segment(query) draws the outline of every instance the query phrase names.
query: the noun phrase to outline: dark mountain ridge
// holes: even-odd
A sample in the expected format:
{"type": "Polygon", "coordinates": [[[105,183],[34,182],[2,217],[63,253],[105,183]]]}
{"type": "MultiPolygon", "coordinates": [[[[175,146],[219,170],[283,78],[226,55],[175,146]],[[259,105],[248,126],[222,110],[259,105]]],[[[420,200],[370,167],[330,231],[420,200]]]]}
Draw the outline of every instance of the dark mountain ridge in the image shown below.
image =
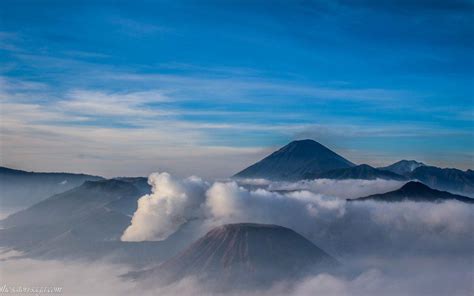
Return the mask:
{"type": "Polygon", "coordinates": [[[470,203],[474,203],[474,199],[464,196],[454,194],[444,191],[433,189],[422,183],[414,181],[410,181],[404,185],[400,188],[396,190],[385,193],[372,195],[364,197],[353,199],[348,200],[351,201],[359,201],[370,200],[388,202],[410,201],[425,202],[440,202],[448,200],[456,200],[461,202],[470,203]]]}
{"type": "Polygon", "coordinates": [[[365,164],[356,165],[317,142],[309,139],[291,142],[263,159],[234,175],[234,178],[248,179],[261,178],[276,181],[292,181],[323,178],[332,179],[359,179],[368,180],[381,179],[402,181],[407,180],[418,180],[436,189],[448,191],[474,197],[474,174],[473,170],[462,171],[457,169],[441,168],[425,165],[424,163],[413,160],[402,160],[385,167],[375,168],[365,164]]]}
{"type": "Polygon", "coordinates": [[[237,178],[264,178],[274,180],[301,180],[305,174],[316,173],[335,169],[352,167],[354,164],[316,141],[307,139],[307,140],[294,141],[274,152],[268,156],[234,175],[237,178]]]}
{"type": "Polygon", "coordinates": [[[433,188],[441,190],[446,190],[452,192],[465,194],[470,196],[474,196],[474,175],[471,170],[464,171],[453,168],[440,168],[432,166],[422,166],[415,169],[410,175],[411,179],[418,180],[433,188]]]}
{"type": "Polygon", "coordinates": [[[315,179],[319,178],[334,179],[354,179],[373,180],[377,179],[396,180],[402,181],[407,179],[407,178],[398,174],[388,171],[380,170],[372,167],[366,164],[362,164],[356,166],[328,171],[320,173],[305,174],[305,179],[315,179]]]}

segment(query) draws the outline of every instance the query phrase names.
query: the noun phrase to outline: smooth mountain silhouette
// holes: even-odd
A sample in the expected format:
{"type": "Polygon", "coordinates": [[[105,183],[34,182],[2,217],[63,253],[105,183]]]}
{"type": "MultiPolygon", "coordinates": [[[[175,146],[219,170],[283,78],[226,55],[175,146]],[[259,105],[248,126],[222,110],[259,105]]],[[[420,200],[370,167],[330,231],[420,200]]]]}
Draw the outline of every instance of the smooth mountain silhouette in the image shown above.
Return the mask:
{"type": "Polygon", "coordinates": [[[86,181],[92,181],[101,180],[103,177],[82,174],[60,173],[50,173],[30,172],[2,167],[0,167],[0,204],[4,207],[27,207],[58,193],[64,192],[80,185],[86,181]]]}
{"type": "Polygon", "coordinates": [[[441,191],[433,189],[422,183],[414,181],[410,181],[400,188],[396,190],[389,192],[381,194],[377,194],[359,198],[355,199],[350,199],[350,201],[358,201],[369,200],[389,202],[409,201],[430,202],[440,202],[448,200],[455,200],[467,203],[474,203],[474,199],[464,196],[453,194],[445,191],[441,191]]]}
{"type": "Polygon", "coordinates": [[[234,175],[237,178],[263,178],[273,180],[296,180],[303,179],[306,174],[315,174],[330,170],[353,167],[354,164],[321,144],[313,140],[301,140],[294,141],[274,152],[260,161],[254,164],[234,175]]]}
{"type": "Polygon", "coordinates": [[[137,272],[129,275],[136,279],[146,279],[172,282],[188,276],[196,276],[205,281],[226,287],[239,287],[239,284],[252,286],[268,284],[277,280],[293,278],[314,272],[329,271],[338,265],[337,261],[304,237],[290,229],[281,226],[260,224],[241,223],[239,224],[228,224],[213,229],[182,252],[158,266],[149,270],[137,272]]]}
{"type": "Polygon", "coordinates": [[[388,171],[380,170],[372,167],[366,164],[359,165],[347,168],[332,170],[326,172],[305,174],[305,179],[327,178],[328,179],[354,179],[373,180],[377,179],[398,180],[406,180],[407,178],[398,174],[388,171]]]}
{"type": "Polygon", "coordinates": [[[440,168],[432,166],[423,166],[415,169],[410,175],[411,178],[422,182],[433,188],[441,190],[446,190],[451,192],[465,194],[465,195],[474,196],[474,175],[471,170],[463,171],[452,168],[440,168]]]}
{"type": "Polygon", "coordinates": [[[173,255],[186,245],[189,240],[181,241],[179,234],[165,242],[121,242],[120,238],[126,228],[130,225],[131,217],[137,207],[137,200],[145,193],[149,193],[150,189],[145,187],[146,178],[121,178],[117,179],[94,181],[88,181],[78,187],[68,191],[51,197],[29,208],[16,213],[1,221],[0,238],[0,246],[18,250],[31,257],[62,259],[68,258],[95,259],[107,257],[118,262],[138,265],[143,264],[157,263],[173,255]]]}
{"type": "Polygon", "coordinates": [[[417,168],[425,165],[424,163],[415,161],[416,160],[402,160],[385,167],[380,167],[377,169],[388,171],[404,176],[408,176],[417,168]]]}
{"type": "Polygon", "coordinates": [[[308,179],[326,178],[331,179],[358,179],[373,180],[377,178],[391,180],[418,180],[435,189],[448,191],[474,197],[474,174],[472,170],[463,171],[456,169],[441,168],[425,165],[424,163],[413,160],[402,160],[386,167],[374,168],[366,164],[356,165],[317,142],[312,140],[301,140],[292,142],[252,165],[234,175],[233,178],[260,178],[274,180],[294,181],[308,179]]]}
{"type": "Polygon", "coordinates": [[[113,204],[119,201],[129,199],[134,203],[134,207],[125,213],[121,213],[125,216],[135,211],[137,206],[136,201],[141,196],[141,192],[131,183],[119,180],[113,179],[111,180],[91,181],[87,181],[80,186],[63,193],[57,194],[26,209],[11,215],[1,222],[3,227],[17,226],[33,224],[38,225],[62,222],[66,219],[71,219],[96,210],[105,208],[110,209],[114,209],[113,204]]]}

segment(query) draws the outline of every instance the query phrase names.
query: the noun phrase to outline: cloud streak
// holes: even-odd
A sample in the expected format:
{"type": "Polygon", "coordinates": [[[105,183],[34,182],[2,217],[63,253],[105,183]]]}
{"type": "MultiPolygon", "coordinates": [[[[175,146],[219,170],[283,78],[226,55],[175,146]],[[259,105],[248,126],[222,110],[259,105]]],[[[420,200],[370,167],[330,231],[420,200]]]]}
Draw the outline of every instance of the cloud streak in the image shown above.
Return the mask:
{"type": "Polygon", "coordinates": [[[172,112],[165,112],[151,108],[146,105],[157,103],[169,102],[171,100],[158,91],[152,91],[154,90],[140,92],[122,93],[106,93],[98,91],[76,90],[67,94],[68,99],[59,102],[58,106],[62,111],[95,116],[137,116],[146,117],[170,114],[172,112]]]}
{"type": "MultiPolygon", "coordinates": [[[[2,164],[36,170],[69,170],[109,176],[120,174],[149,174],[154,168],[146,169],[139,165],[128,165],[118,170],[117,164],[110,164],[114,158],[147,158],[149,162],[159,158],[155,166],[184,175],[191,173],[213,178],[231,175],[264,156],[263,146],[271,146],[297,138],[314,138],[324,143],[346,142],[348,157],[375,165],[385,165],[389,160],[404,156],[393,150],[384,152],[357,146],[359,141],[379,141],[383,139],[398,143],[405,139],[408,147],[420,137],[466,138],[471,131],[415,123],[379,124],[374,128],[357,118],[347,115],[336,121],[323,114],[316,116],[318,120],[305,121],[307,114],[299,112],[297,116],[289,116],[284,101],[276,105],[278,109],[268,113],[267,102],[253,99],[267,92],[278,92],[278,97],[297,96],[304,100],[309,96],[322,96],[326,100],[371,97],[376,104],[380,103],[374,97],[386,98],[406,95],[386,90],[356,90],[325,87],[310,87],[257,78],[229,77],[219,72],[216,78],[211,75],[141,74],[128,74],[124,71],[96,70],[89,75],[100,80],[106,78],[123,83],[127,90],[101,88],[100,90],[77,84],[63,88],[52,88],[49,84],[25,79],[15,79],[4,76],[1,80],[2,148],[8,157],[2,158],[2,164]],[[207,162],[192,155],[206,154],[205,159],[212,159],[216,152],[229,157],[227,170],[224,158],[216,162],[207,162]],[[174,153],[172,147],[180,147],[192,161],[184,161],[174,153]],[[42,161],[32,155],[48,156],[46,151],[59,151],[53,159],[42,161]],[[74,165],[69,161],[78,155],[90,155],[74,165]],[[133,140],[135,152],[124,150],[131,145],[126,139],[133,140]],[[160,147],[162,153],[156,154],[150,146],[160,147]],[[262,108],[256,110],[255,106],[262,103],[262,108]],[[67,149],[62,149],[66,143],[71,143],[67,149]]],[[[405,157],[417,158],[428,163],[468,168],[469,153],[455,152],[449,154],[449,158],[427,154],[424,150],[415,154],[411,153],[405,157]]],[[[311,103],[321,104],[319,98],[311,103]]]]}

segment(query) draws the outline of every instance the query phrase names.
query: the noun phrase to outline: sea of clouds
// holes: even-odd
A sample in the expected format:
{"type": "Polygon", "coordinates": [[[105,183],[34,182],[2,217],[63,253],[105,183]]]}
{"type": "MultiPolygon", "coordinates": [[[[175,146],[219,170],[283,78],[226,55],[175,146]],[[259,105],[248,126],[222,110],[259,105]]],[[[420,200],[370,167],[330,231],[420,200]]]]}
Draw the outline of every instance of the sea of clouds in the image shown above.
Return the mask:
{"type": "MultiPolygon", "coordinates": [[[[387,203],[370,201],[352,202],[347,199],[394,190],[402,186],[404,182],[381,180],[320,180],[293,182],[271,182],[267,180],[223,180],[210,182],[197,177],[177,178],[167,173],[154,173],[148,178],[153,192],[138,199],[138,208],[121,239],[127,241],[163,240],[185,228],[190,232],[189,243],[214,227],[228,223],[248,222],[274,224],[290,228],[303,235],[340,261],[348,272],[342,275],[321,274],[291,282],[281,282],[266,290],[240,292],[239,295],[472,295],[474,274],[474,206],[456,201],[448,201],[440,203],[410,202],[387,203]]],[[[120,266],[106,262],[87,263],[83,262],[45,261],[11,257],[2,261],[1,278],[3,283],[27,283],[31,285],[42,285],[60,284],[64,286],[66,295],[84,295],[83,285],[98,293],[85,293],[91,295],[129,295],[138,291],[144,295],[200,295],[209,293],[206,286],[195,278],[187,278],[167,286],[149,286],[139,282],[132,282],[119,277],[132,269],[127,266],[120,266]]]]}
{"type": "MultiPolygon", "coordinates": [[[[472,258],[450,258],[403,257],[395,258],[373,259],[373,262],[363,262],[374,265],[353,276],[338,276],[327,274],[321,274],[304,278],[293,282],[287,281],[279,282],[266,289],[224,292],[219,295],[252,296],[262,295],[267,296],[307,295],[348,296],[374,296],[391,295],[395,296],[426,295],[444,295],[463,296],[472,295],[474,288],[472,282],[474,275],[472,268],[472,258]]],[[[178,282],[165,286],[154,285],[150,282],[145,283],[125,280],[121,277],[124,273],[131,271],[130,267],[106,262],[85,262],[77,261],[39,260],[24,258],[10,258],[4,254],[0,271],[1,285],[8,288],[15,287],[62,287],[62,295],[99,295],[103,296],[150,295],[170,296],[175,295],[189,296],[196,295],[208,295],[212,293],[206,285],[193,277],[184,278],[178,282]]],[[[11,292],[7,295],[17,295],[11,292]]],[[[44,295],[58,295],[56,294],[40,294],[44,295]]],[[[345,264],[356,264],[353,262],[345,264]]]]}
{"type": "Polygon", "coordinates": [[[152,173],[149,178],[149,183],[152,187],[152,193],[139,199],[138,208],[133,217],[131,225],[122,236],[123,241],[163,240],[176,231],[184,223],[197,219],[202,220],[204,224],[220,224],[232,222],[257,222],[278,224],[284,226],[290,224],[296,226],[309,223],[314,223],[316,219],[328,216],[339,218],[344,215],[346,208],[346,198],[353,198],[393,190],[402,186],[404,182],[383,180],[336,180],[322,179],[310,181],[288,182],[271,182],[263,179],[227,180],[210,183],[194,176],[184,179],[176,178],[167,173],[152,173]]]}
{"type": "Polygon", "coordinates": [[[290,228],[302,234],[332,254],[351,255],[356,251],[378,251],[382,246],[384,251],[396,251],[402,248],[406,252],[419,249],[425,252],[431,251],[468,250],[472,247],[473,211],[472,206],[455,201],[448,201],[441,203],[417,202],[407,202],[390,203],[370,201],[352,202],[347,199],[394,190],[402,186],[404,182],[381,180],[329,180],[325,179],[290,183],[286,182],[238,181],[233,180],[208,182],[196,177],[182,179],[176,178],[167,173],[154,173],[148,178],[153,192],[142,197],[138,200],[138,208],[122,237],[125,241],[164,240],[183,226],[192,224],[200,236],[216,226],[228,223],[248,222],[274,224],[290,228]]]}

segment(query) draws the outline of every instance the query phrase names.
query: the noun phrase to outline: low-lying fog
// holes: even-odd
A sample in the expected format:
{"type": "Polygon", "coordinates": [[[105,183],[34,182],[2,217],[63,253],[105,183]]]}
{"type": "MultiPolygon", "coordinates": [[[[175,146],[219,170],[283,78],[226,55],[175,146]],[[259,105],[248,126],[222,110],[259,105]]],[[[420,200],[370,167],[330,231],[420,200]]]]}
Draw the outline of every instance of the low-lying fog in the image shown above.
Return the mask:
{"type": "MultiPolygon", "coordinates": [[[[190,243],[212,228],[226,223],[245,222],[276,224],[290,228],[303,235],[342,263],[346,272],[340,275],[320,274],[295,281],[280,282],[268,289],[240,292],[241,295],[472,295],[474,291],[474,237],[474,206],[450,200],[442,203],[412,202],[387,203],[370,201],[358,202],[347,202],[345,198],[352,198],[390,191],[402,186],[404,182],[379,180],[368,181],[364,180],[320,180],[290,183],[261,180],[224,181],[208,182],[196,177],[178,179],[166,173],[155,173],[148,178],[154,192],[141,198],[131,223],[121,237],[125,241],[163,240],[183,227],[187,227],[190,243]]],[[[204,284],[193,278],[186,278],[176,283],[163,287],[126,280],[119,276],[133,269],[107,262],[57,261],[47,261],[15,257],[13,251],[3,251],[0,283],[9,286],[62,286],[64,295],[148,295],[201,295],[209,292],[204,284]]]]}

